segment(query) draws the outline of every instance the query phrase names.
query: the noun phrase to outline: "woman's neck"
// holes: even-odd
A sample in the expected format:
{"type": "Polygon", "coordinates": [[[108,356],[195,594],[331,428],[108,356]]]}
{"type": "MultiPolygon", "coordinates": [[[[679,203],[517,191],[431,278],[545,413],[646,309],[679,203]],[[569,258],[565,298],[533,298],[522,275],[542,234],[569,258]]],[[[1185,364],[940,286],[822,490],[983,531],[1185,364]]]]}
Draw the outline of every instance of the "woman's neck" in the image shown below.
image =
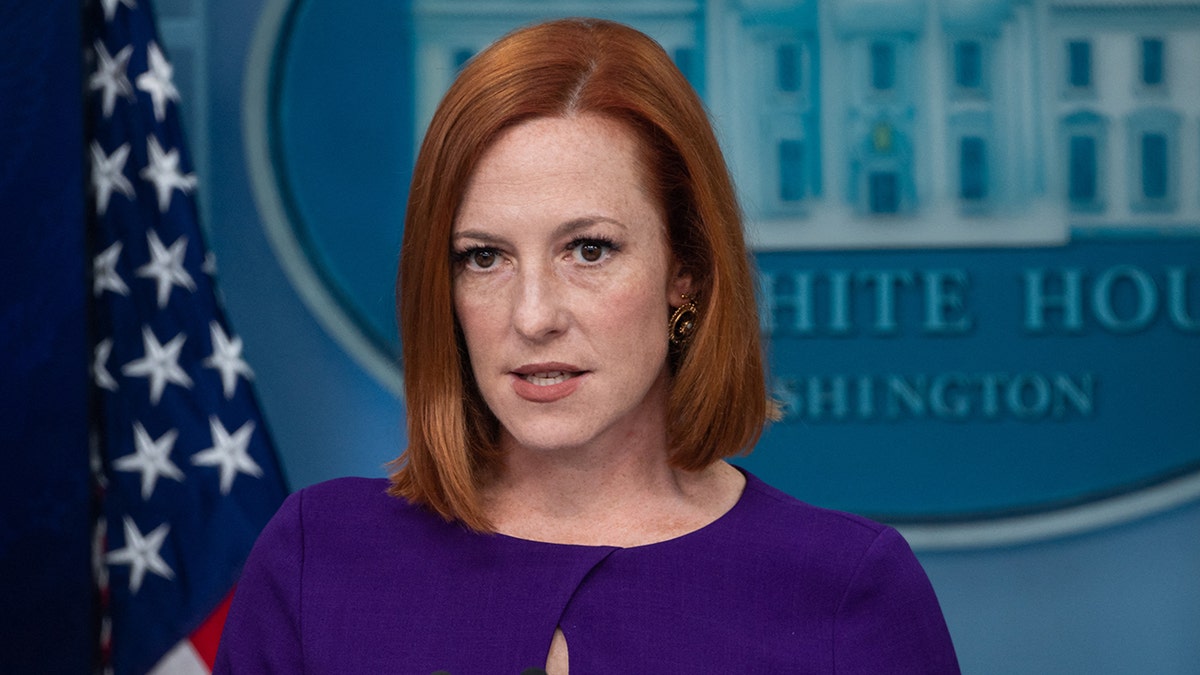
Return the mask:
{"type": "Polygon", "coordinates": [[[723,461],[697,472],[679,470],[668,465],[664,442],[656,452],[633,446],[532,451],[511,445],[505,447],[505,463],[484,491],[485,504],[495,528],[505,535],[556,543],[631,547],[667,540],[705,526],[734,506],[744,486],[744,476],[723,461]]]}

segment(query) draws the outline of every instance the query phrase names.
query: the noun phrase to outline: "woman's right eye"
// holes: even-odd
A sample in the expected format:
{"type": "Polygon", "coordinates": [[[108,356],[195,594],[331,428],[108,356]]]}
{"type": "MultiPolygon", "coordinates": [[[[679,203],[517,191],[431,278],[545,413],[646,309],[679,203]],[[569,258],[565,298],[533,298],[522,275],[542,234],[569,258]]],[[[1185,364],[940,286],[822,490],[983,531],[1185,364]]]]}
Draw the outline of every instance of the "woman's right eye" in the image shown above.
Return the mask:
{"type": "Polygon", "coordinates": [[[492,248],[478,247],[460,252],[454,257],[460,262],[471,268],[481,270],[485,270],[494,266],[499,257],[499,252],[492,248]]]}
{"type": "Polygon", "coordinates": [[[472,263],[477,267],[486,269],[490,267],[495,263],[497,256],[496,252],[488,249],[481,249],[472,252],[470,258],[472,263]]]}

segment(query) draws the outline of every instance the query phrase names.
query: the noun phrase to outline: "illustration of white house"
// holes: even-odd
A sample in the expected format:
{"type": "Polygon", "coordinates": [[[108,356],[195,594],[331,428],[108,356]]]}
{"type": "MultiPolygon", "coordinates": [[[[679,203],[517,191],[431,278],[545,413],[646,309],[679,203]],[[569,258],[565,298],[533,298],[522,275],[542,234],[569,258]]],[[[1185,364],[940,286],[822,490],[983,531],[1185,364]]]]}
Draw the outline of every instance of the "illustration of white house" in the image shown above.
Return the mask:
{"type": "Polygon", "coordinates": [[[1045,113],[1053,149],[1047,161],[1052,190],[1070,205],[1072,223],[1082,228],[1192,228],[1200,219],[1200,51],[1200,2],[1163,2],[1053,2],[1041,8],[1050,60],[1044,73],[1045,113]]]}
{"type": "Polygon", "coordinates": [[[1200,2],[1179,0],[1152,3],[1091,0],[752,0],[509,2],[416,0],[413,6],[419,88],[415,95],[418,136],[459,66],[487,43],[516,26],[552,16],[598,15],[632,24],[659,40],[705,99],[731,163],[748,218],[751,241],[759,249],[1051,245],[1067,242],[1073,231],[1200,227],[1200,53],[1200,2]]]}

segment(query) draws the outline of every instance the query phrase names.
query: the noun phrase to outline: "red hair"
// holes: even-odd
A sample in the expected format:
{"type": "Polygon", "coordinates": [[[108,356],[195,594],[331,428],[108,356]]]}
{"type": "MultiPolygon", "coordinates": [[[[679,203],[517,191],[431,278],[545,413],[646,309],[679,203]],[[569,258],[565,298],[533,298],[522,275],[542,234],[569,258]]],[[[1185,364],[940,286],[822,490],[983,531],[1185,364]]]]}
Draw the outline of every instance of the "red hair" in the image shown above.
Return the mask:
{"type": "Polygon", "coordinates": [[[662,48],[648,36],[621,24],[595,19],[566,19],[539,24],[510,33],[470,60],[445,95],[430,124],[416,160],[405,221],[397,286],[398,315],[403,351],[409,446],[396,461],[390,491],[482,532],[491,529],[480,505],[479,490],[497,466],[497,421],[486,406],[474,382],[464,342],[454,314],[450,244],[452,226],[474,167],[500,132],[531,118],[596,114],[624,123],[639,138],[649,186],[664,206],[671,250],[690,277],[700,316],[692,343],[671,353],[673,376],[667,414],[670,465],[697,471],[722,458],[750,451],[774,409],[766,394],[752,273],[733,184],[702,102],[662,48]]]}

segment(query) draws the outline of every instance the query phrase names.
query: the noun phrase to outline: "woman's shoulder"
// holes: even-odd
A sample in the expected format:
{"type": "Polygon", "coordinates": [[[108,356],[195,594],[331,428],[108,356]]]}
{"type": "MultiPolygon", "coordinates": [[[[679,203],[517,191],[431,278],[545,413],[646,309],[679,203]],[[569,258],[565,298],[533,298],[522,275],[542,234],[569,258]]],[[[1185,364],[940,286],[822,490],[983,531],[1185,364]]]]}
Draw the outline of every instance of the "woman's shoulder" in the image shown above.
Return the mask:
{"type": "Polygon", "coordinates": [[[751,510],[760,517],[767,515],[775,523],[810,534],[828,533],[857,538],[873,539],[892,528],[866,517],[852,513],[813,505],[772,486],[748,471],[741,469],[746,476],[745,499],[752,504],[751,510]]]}
{"type": "Polygon", "coordinates": [[[387,492],[390,483],[384,478],[351,477],[340,477],[319,482],[305,487],[292,494],[290,498],[310,504],[319,504],[327,506],[344,505],[381,507],[386,502],[382,500],[394,499],[387,492]]]}
{"type": "Polygon", "coordinates": [[[904,672],[957,673],[955,653],[933,589],[911,548],[896,529],[862,516],[808,504],[775,488],[748,473],[744,497],[749,528],[757,532],[759,555],[768,559],[755,567],[767,570],[773,589],[786,588],[789,582],[800,588],[807,603],[825,608],[836,618],[833,655],[839,672],[904,672]]]}
{"type": "Polygon", "coordinates": [[[389,481],[383,478],[343,477],[328,480],[305,487],[289,495],[276,515],[276,520],[282,520],[303,531],[307,538],[338,538],[368,531],[387,532],[400,536],[422,530],[445,528],[449,524],[429,510],[388,493],[389,481]]]}
{"type": "Polygon", "coordinates": [[[743,500],[746,504],[738,527],[784,557],[803,559],[806,564],[814,564],[829,570],[853,571],[864,558],[880,556],[899,562],[914,557],[903,537],[893,528],[860,515],[809,504],[770,485],[745,470],[747,479],[743,500]]]}

